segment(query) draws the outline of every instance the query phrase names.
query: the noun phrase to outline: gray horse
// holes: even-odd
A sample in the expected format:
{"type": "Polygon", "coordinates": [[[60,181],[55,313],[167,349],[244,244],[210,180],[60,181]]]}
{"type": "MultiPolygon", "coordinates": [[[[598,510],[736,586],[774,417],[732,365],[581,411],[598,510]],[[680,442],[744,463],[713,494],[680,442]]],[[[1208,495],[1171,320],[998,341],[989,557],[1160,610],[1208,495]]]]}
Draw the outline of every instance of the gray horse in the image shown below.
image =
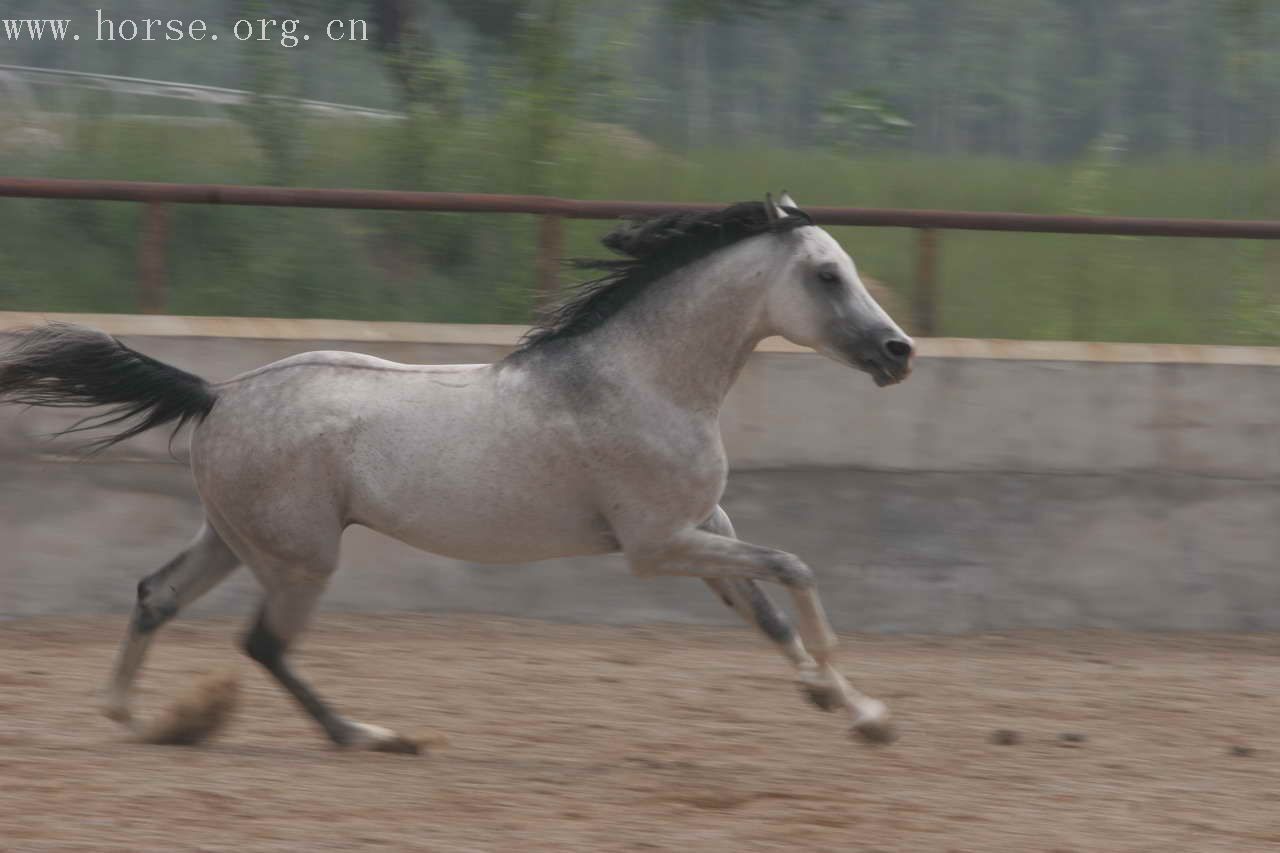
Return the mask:
{"type": "Polygon", "coordinates": [[[785,195],[779,201],[740,203],[709,214],[673,214],[621,226],[603,240],[620,258],[590,264],[602,271],[534,329],[510,356],[492,365],[408,366],[350,352],[298,354],[216,385],[138,353],[105,334],[71,325],[49,325],[21,333],[0,359],[0,400],[36,405],[109,407],[74,428],[117,427],[95,444],[104,447],[159,425],[194,423],[189,458],[207,520],[187,548],[138,585],[136,608],[108,692],[106,714],[131,726],[130,691],[155,630],[244,563],[266,592],[243,649],[277,679],[339,746],[416,752],[416,744],[385,728],[352,721],[334,712],[290,666],[285,654],[311,617],[339,558],[339,542],[346,526],[360,524],[430,552],[468,561],[502,563],[621,552],[636,574],[701,577],[723,600],[775,643],[795,667],[800,686],[817,706],[849,713],[854,732],[874,742],[892,737],[886,706],[854,690],[832,664],[836,641],[817,595],[813,571],[794,554],[738,540],[720,502],[728,470],[717,421],[722,402],[758,341],[775,334],[868,373],[880,387],[901,381],[910,371],[914,344],[867,293],[848,255],[785,195]],[[794,600],[799,634],[756,583],[779,583],[794,600]]]}

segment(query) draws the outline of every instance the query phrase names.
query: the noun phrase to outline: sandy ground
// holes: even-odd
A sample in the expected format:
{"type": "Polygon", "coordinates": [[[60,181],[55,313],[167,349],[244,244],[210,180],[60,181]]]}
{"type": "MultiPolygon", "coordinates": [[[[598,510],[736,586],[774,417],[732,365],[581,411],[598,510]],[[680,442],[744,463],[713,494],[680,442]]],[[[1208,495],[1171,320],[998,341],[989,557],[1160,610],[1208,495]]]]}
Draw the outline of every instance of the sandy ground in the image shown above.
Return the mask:
{"type": "Polygon", "coordinates": [[[891,747],[871,747],[847,739],[842,720],[803,705],[782,661],[746,631],[655,627],[628,629],[551,625],[498,618],[399,616],[324,616],[299,653],[299,664],[334,702],[360,720],[443,736],[449,742],[420,757],[338,752],[327,745],[278,690],[235,653],[228,621],[178,622],[163,633],[144,680],[141,705],[152,713],[204,671],[231,665],[242,668],[242,702],[232,728],[206,748],[134,745],[94,710],[94,695],[111,662],[123,619],[21,621],[0,625],[0,851],[504,850],[1245,851],[1280,850],[1280,638],[1043,633],[945,639],[890,637],[848,638],[845,669],[863,689],[892,703],[903,738],[891,747]],[[1017,732],[1017,745],[992,743],[998,728],[1017,732]]]}

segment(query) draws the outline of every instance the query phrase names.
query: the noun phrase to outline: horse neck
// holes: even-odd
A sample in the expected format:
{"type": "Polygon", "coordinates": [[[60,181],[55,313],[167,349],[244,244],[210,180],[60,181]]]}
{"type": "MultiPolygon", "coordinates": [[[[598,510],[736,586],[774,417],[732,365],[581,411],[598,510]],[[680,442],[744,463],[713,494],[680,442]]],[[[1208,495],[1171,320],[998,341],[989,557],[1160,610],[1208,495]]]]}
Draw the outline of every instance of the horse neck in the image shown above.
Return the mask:
{"type": "Polygon", "coordinates": [[[728,392],[757,343],[769,334],[763,324],[763,301],[766,286],[777,273],[779,257],[765,253],[771,243],[757,239],[714,254],[662,279],[598,330],[597,345],[609,361],[619,367],[620,379],[642,382],[684,408],[711,414],[718,412],[728,392]]]}

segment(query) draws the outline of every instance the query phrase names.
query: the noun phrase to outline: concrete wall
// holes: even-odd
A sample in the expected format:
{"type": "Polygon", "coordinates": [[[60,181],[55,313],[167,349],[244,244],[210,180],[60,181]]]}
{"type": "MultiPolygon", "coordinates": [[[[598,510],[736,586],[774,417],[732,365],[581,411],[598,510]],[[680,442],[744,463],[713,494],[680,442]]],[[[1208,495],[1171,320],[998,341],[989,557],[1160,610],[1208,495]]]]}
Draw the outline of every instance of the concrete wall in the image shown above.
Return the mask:
{"type": "MultiPolygon", "coordinates": [[[[795,551],[817,568],[833,619],[843,629],[953,632],[1024,627],[1114,627],[1164,629],[1280,629],[1280,351],[1269,349],[928,340],[913,378],[899,388],[877,390],[867,378],[782,342],[770,341],[754,356],[726,405],[722,429],[734,468],[725,502],[743,537],[795,551]]],[[[201,518],[185,468],[172,462],[164,435],[148,436],[91,462],[73,462],[39,435],[68,422],[68,412],[0,410],[0,615],[128,610],[134,582],[179,549],[201,518]]],[[[591,621],[728,621],[732,618],[695,581],[631,579],[618,559],[560,561],[520,567],[476,567],[416,552],[365,531],[352,530],[327,606],[345,609],[471,610],[591,621]]],[[[520,332],[509,327],[97,316],[72,318],[113,332],[148,353],[216,380],[305,349],[350,349],[410,362],[478,362],[500,358],[520,332]]],[[[250,612],[256,591],[247,571],[209,596],[199,612],[250,612]]],[[[0,314],[0,330],[29,324],[41,318],[0,314]]]]}

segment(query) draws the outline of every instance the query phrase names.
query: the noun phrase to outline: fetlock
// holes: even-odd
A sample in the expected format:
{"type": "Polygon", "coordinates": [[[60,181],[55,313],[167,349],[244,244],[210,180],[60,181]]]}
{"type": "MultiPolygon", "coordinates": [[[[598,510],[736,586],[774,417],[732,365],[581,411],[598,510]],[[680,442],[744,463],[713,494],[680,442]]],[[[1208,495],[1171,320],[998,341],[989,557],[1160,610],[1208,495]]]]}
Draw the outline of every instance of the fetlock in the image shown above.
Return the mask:
{"type": "Polygon", "coordinates": [[[840,685],[827,678],[818,667],[807,668],[802,669],[797,680],[798,687],[809,702],[821,710],[831,712],[845,707],[845,698],[840,685]]]}

